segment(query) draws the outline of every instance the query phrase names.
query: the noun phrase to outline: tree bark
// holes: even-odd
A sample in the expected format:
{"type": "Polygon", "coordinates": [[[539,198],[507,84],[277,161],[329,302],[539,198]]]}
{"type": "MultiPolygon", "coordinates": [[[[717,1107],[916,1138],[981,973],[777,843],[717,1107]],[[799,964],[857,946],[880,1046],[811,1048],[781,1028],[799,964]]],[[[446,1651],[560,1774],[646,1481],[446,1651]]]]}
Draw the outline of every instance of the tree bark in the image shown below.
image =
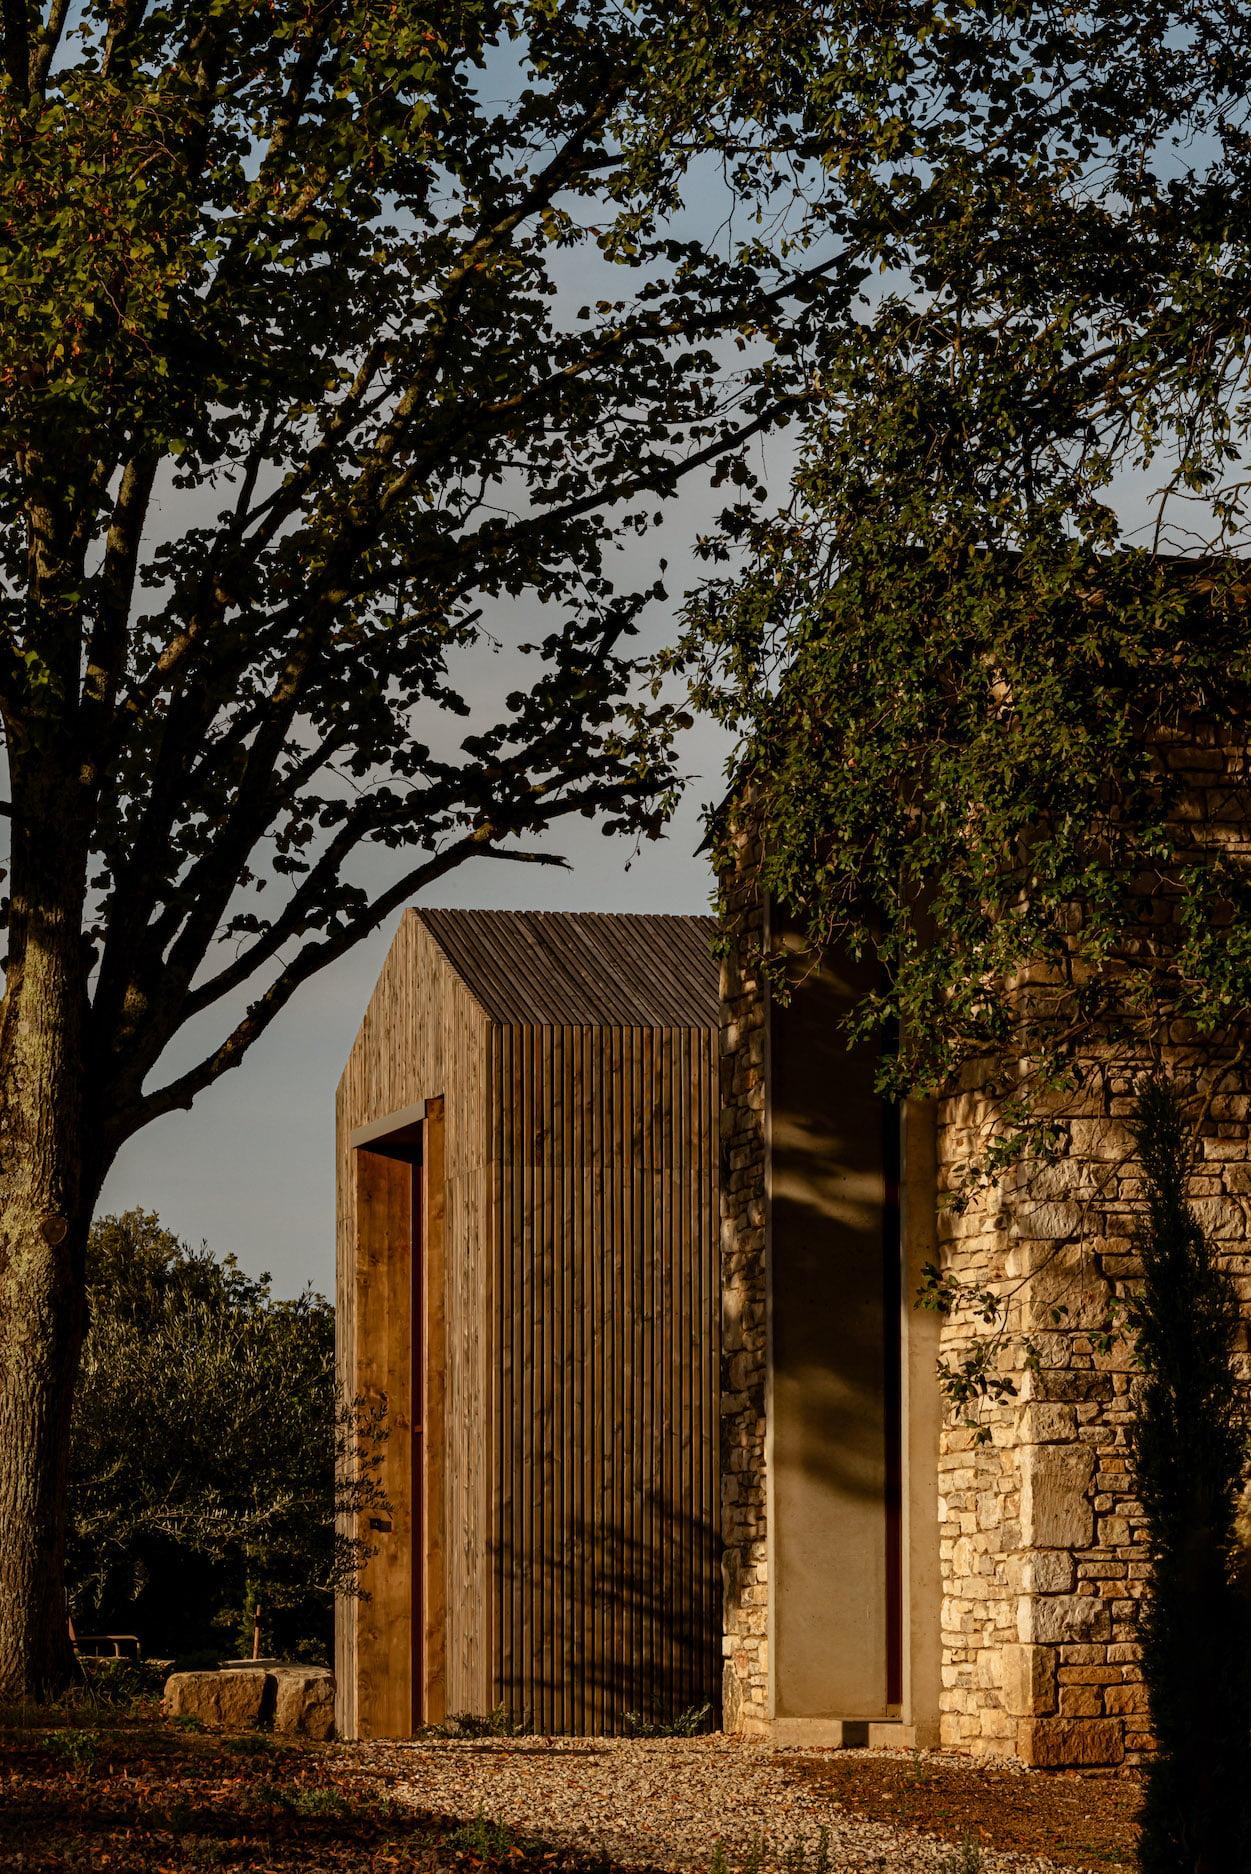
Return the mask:
{"type": "Polygon", "coordinates": [[[19,762],[13,766],[14,832],[8,963],[0,1022],[0,1698],[43,1699],[62,1691],[74,1667],[67,1629],[64,1566],[70,1426],[73,1392],[85,1326],[85,1252],[88,1227],[104,1168],[88,1126],[87,963],[82,934],[86,841],[74,833],[75,776],[63,763],[36,762],[36,786],[26,787],[19,762]]]}
{"type": "Polygon", "coordinates": [[[82,1271],[86,1230],[81,1215],[67,1219],[65,1201],[48,1202],[46,1167],[32,1166],[22,1179],[6,1178],[0,1190],[4,1213],[0,1234],[0,1333],[5,1349],[0,1378],[0,1698],[44,1700],[63,1690],[74,1667],[68,1635],[64,1569],[70,1416],[85,1316],[82,1271]],[[59,1242],[47,1240],[66,1228],[59,1242]]]}

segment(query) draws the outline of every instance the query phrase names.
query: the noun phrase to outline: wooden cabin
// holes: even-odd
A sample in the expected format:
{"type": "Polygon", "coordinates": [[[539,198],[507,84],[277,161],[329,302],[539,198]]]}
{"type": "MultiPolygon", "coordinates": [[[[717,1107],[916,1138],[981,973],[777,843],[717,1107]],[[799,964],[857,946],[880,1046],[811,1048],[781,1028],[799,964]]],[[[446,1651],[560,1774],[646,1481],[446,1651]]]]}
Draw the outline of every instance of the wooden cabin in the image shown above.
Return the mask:
{"type": "Polygon", "coordinates": [[[340,1380],[348,1395],[387,1401],[386,1514],[372,1517],[364,1597],[340,1600],[336,1630],[337,1720],[342,1736],[403,1736],[450,1713],[506,1710],[548,1732],[615,1733],[633,1712],[653,1722],[718,1699],[720,1663],[717,975],[711,918],[409,910],[403,918],[341,1080],[337,1103],[337,1309],[340,1380]]]}

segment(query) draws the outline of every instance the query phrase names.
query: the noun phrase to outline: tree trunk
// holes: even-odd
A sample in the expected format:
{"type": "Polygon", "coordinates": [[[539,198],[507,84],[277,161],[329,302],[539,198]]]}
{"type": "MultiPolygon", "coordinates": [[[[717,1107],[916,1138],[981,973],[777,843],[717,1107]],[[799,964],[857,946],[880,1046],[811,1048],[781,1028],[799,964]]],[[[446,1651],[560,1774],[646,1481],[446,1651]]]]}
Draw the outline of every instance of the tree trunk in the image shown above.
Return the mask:
{"type": "Polygon", "coordinates": [[[68,1638],[64,1569],[70,1416],[85,1315],[83,1272],[85,1225],[82,1216],[65,1217],[65,1202],[49,1203],[44,1193],[48,1179],[33,1165],[23,1179],[5,1178],[0,1189],[0,1335],[5,1347],[0,1379],[0,1697],[43,1700],[63,1690],[74,1666],[68,1638]]]}
{"type": "Polygon", "coordinates": [[[67,1631],[64,1567],[70,1422],[74,1385],[85,1326],[85,1252],[87,1232],[104,1167],[87,1124],[87,968],[82,931],[86,841],[76,841],[64,809],[72,790],[55,786],[44,769],[39,808],[21,823],[15,810],[9,957],[0,1022],[0,1698],[43,1699],[62,1691],[74,1667],[67,1631]]]}

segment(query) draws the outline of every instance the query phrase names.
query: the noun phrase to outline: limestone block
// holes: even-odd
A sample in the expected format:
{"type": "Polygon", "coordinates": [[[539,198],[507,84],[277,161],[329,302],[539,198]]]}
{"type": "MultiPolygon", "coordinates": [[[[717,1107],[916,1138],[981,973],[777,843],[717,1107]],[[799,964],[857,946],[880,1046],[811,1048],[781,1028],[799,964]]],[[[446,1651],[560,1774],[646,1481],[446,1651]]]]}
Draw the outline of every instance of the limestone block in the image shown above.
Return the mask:
{"type": "Polygon", "coordinates": [[[1147,1690],[1145,1684],[1136,1683],[1107,1687],[1104,1693],[1105,1708],[1109,1714],[1145,1716],[1148,1709],[1147,1690]]]}
{"type": "Polygon", "coordinates": [[[1013,1591],[1020,1594],[1059,1594],[1071,1592],[1074,1584],[1075,1566],[1072,1554],[1064,1550],[1037,1550],[1011,1557],[1004,1570],[1005,1578],[1013,1591]]]}
{"type": "Polygon", "coordinates": [[[1041,1445],[1027,1447],[1022,1454],[1022,1480],[1021,1503],[1022,1546],[1028,1549],[1080,1549],[1090,1545],[1093,1535],[1093,1511],[1089,1496],[1095,1454],[1087,1447],[1075,1445],[1041,1445]]]}
{"type": "Polygon", "coordinates": [[[1059,1712],[1062,1717],[1095,1718],[1102,1716],[1104,1709],[1102,1693],[1098,1687],[1082,1685],[1061,1686],[1059,1694],[1059,1712]]]}
{"type": "Polygon", "coordinates": [[[1037,1597],[1022,1597],[1018,1604],[1018,1637],[1022,1644],[1056,1645],[1065,1642],[1087,1643],[1111,1638],[1111,1620],[1108,1604],[1097,1596],[1056,1595],[1037,1597]]]}
{"type": "Polygon", "coordinates": [[[1124,1741],[1121,1723],[1115,1719],[1045,1718],[1021,1721],[1017,1735],[1017,1754],[1029,1767],[1058,1768],[1115,1765],[1124,1759],[1124,1741]]]}
{"type": "Polygon", "coordinates": [[[1073,1441],[1076,1434],[1076,1408],[1071,1405],[1041,1401],[1032,1401],[1023,1408],[1021,1415],[1020,1442],[1024,1444],[1073,1441]]]}
{"type": "Polygon", "coordinates": [[[1005,1710],[1014,1718],[1042,1716],[1055,1710],[1055,1653],[1048,1647],[1010,1643],[1002,1648],[1002,1693],[1005,1710]]]}
{"type": "Polygon", "coordinates": [[[166,1681],[163,1698],[163,1712],[166,1717],[191,1717],[210,1729],[237,1730],[255,1728],[266,1714],[268,1673],[262,1670],[176,1672],[166,1681]]]}
{"type": "Polygon", "coordinates": [[[1072,1156],[1077,1159],[1110,1160],[1124,1157],[1126,1140],[1124,1129],[1114,1121],[1102,1119],[1080,1119],[1072,1122],[1070,1129],[1072,1156]]]}
{"type": "Polygon", "coordinates": [[[273,1712],[274,1731],[301,1735],[319,1741],[326,1741],[334,1735],[334,1677],[327,1668],[304,1666],[276,1667],[270,1675],[276,1682],[273,1712]]]}

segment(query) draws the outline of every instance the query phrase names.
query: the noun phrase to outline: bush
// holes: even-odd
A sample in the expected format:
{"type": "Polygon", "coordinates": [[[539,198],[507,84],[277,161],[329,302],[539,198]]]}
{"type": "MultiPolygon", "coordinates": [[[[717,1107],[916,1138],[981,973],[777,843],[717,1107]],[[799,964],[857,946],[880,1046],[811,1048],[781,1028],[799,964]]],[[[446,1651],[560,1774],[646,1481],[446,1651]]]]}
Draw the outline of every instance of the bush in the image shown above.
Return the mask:
{"type": "Polygon", "coordinates": [[[148,1652],[184,1659],[251,1650],[251,1609],[261,1604],[264,1647],[325,1658],[331,1639],[333,1594],[354,1589],[366,1546],[336,1528],[336,1517],[380,1506],[379,1457],[385,1429],[377,1415],[338,1399],[334,1374],[333,1308],[311,1289],[292,1301],[273,1298],[268,1277],[251,1278],[235,1262],[183,1244],[146,1212],[98,1220],[88,1250],[90,1323],[75,1404],[72,1451],[69,1573],[72,1609],[79,1631],[134,1629],[148,1652]]]}

